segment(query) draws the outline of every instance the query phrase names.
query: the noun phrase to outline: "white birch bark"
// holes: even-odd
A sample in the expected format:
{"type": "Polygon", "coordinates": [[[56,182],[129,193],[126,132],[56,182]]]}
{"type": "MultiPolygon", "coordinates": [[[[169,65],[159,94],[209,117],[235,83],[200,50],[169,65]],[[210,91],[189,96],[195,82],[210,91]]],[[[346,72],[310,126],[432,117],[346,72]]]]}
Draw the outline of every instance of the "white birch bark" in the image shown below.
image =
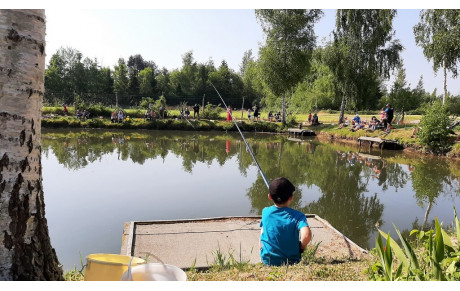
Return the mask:
{"type": "Polygon", "coordinates": [[[41,168],[41,111],[44,88],[45,48],[45,14],[43,10],[0,10],[0,280],[58,280],[62,278],[62,271],[50,243],[47,224],[45,217],[41,168]]]}

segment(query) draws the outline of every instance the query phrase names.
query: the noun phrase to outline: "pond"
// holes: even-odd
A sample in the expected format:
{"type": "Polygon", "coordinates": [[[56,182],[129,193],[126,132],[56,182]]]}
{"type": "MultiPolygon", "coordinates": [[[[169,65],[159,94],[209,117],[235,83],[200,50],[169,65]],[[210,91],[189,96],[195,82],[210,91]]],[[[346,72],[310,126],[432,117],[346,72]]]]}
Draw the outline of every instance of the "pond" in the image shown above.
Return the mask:
{"type": "MultiPolygon", "coordinates": [[[[129,221],[260,215],[263,208],[271,204],[267,197],[268,190],[250,154],[238,133],[161,131],[52,130],[43,128],[42,144],[43,183],[48,224],[52,244],[65,271],[81,267],[80,256],[85,264],[87,255],[93,253],[120,253],[124,224],[129,221]]],[[[366,250],[375,247],[376,227],[395,235],[393,224],[406,233],[415,228],[433,226],[435,217],[447,227],[453,223],[453,207],[460,209],[459,179],[460,163],[452,160],[407,154],[402,152],[366,148],[359,153],[357,146],[337,143],[324,143],[315,138],[299,140],[276,134],[244,133],[268,181],[283,175],[291,180],[296,187],[292,207],[305,213],[314,213],[327,220],[338,230],[366,250]]]]}

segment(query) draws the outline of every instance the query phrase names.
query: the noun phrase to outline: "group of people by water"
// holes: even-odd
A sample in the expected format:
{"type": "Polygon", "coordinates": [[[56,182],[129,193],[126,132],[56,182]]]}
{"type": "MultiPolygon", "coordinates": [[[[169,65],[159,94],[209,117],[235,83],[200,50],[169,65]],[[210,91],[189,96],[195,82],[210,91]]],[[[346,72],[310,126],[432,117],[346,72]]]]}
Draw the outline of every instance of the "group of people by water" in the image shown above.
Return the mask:
{"type": "Polygon", "coordinates": [[[363,119],[357,114],[351,119],[351,123],[348,119],[348,117],[344,117],[343,122],[339,125],[338,129],[345,127],[349,127],[351,131],[355,132],[359,130],[364,130],[372,132],[378,129],[384,130],[387,134],[392,128],[393,130],[392,122],[394,118],[394,110],[389,103],[380,111],[379,115],[380,119],[375,116],[371,116],[371,120],[367,121],[363,119]]]}
{"type": "Polygon", "coordinates": [[[313,125],[317,125],[322,124],[319,122],[319,118],[317,114],[318,113],[314,113],[313,116],[310,111],[308,118],[308,120],[309,124],[313,125]]]}
{"type": "MultiPolygon", "coordinates": [[[[256,105],[255,104],[252,108],[248,108],[247,111],[247,117],[248,121],[260,121],[261,117],[260,108],[256,105]]],[[[281,121],[281,116],[280,112],[274,114],[271,110],[268,114],[267,119],[268,121],[279,122],[281,121]]],[[[232,118],[232,110],[231,106],[227,106],[227,116],[226,120],[231,122],[232,118]]]]}
{"type": "MultiPolygon", "coordinates": [[[[192,107],[193,111],[193,118],[195,119],[199,119],[199,117],[200,105],[196,104],[192,107]]],[[[189,107],[186,107],[185,110],[180,110],[180,114],[185,118],[187,119],[191,118],[191,113],[189,107]]]]}
{"type": "Polygon", "coordinates": [[[113,111],[111,114],[111,122],[114,123],[122,123],[125,121],[129,121],[130,119],[123,110],[119,110],[117,113],[117,111],[113,111]]]}
{"type": "Polygon", "coordinates": [[[253,120],[260,120],[260,116],[261,116],[259,107],[256,105],[251,108],[253,109],[249,108],[248,107],[247,113],[248,121],[253,120]]]}

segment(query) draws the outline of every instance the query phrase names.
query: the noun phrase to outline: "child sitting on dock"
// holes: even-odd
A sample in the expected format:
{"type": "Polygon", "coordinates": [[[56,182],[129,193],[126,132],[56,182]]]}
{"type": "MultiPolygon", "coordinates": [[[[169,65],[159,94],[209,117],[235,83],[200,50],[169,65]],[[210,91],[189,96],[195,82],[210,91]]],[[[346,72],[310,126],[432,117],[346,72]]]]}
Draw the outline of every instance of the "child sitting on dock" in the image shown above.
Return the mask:
{"type": "Polygon", "coordinates": [[[301,259],[301,254],[311,240],[312,236],[305,214],[302,213],[289,207],[293,199],[294,186],[287,178],[276,178],[270,184],[268,198],[274,202],[273,206],[264,208],[262,212],[260,244],[260,251],[261,261],[266,265],[279,266],[285,264],[292,264],[299,263],[301,259]]]}

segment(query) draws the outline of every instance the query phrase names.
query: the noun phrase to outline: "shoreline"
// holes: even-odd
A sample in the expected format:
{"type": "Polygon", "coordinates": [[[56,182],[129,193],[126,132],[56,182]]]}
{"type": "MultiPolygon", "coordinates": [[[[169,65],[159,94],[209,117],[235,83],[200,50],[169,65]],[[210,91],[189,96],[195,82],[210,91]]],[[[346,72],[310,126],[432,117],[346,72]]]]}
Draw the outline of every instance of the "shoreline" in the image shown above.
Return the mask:
{"type": "MultiPolygon", "coordinates": [[[[86,120],[81,120],[71,116],[53,116],[55,117],[43,118],[41,123],[43,128],[55,129],[59,128],[78,129],[99,129],[118,130],[122,129],[137,130],[170,130],[193,131],[216,131],[225,132],[238,131],[233,122],[229,122],[225,120],[209,120],[205,119],[197,120],[191,119],[187,120],[181,119],[160,119],[147,121],[141,118],[133,118],[126,122],[120,123],[112,123],[108,120],[104,118],[94,118],[86,120]]],[[[452,150],[444,154],[437,154],[432,152],[424,151],[421,145],[417,143],[417,139],[409,138],[414,125],[404,125],[408,127],[394,129],[389,135],[391,140],[395,140],[402,148],[401,151],[408,153],[412,153],[427,156],[433,156],[460,160],[460,147],[456,150],[455,143],[452,150]],[[392,133],[398,132],[397,137],[392,133]]],[[[335,124],[324,124],[317,126],[306,125],[301,129],[312,130],[319,140],[328,142],[337,141],[354,145],[359,144],[358,138],[366,136],[375,137],[375,134],[364,131],[351,132],[347,128],[338,130],[335,124]]],[[[242,132],[266,133],[288,135],[288,128],[298,128],[299,123],[291,124],[284,128],[281,123],[277,122],[262,121],[256,121],[236,120],[242,132]]]]}

